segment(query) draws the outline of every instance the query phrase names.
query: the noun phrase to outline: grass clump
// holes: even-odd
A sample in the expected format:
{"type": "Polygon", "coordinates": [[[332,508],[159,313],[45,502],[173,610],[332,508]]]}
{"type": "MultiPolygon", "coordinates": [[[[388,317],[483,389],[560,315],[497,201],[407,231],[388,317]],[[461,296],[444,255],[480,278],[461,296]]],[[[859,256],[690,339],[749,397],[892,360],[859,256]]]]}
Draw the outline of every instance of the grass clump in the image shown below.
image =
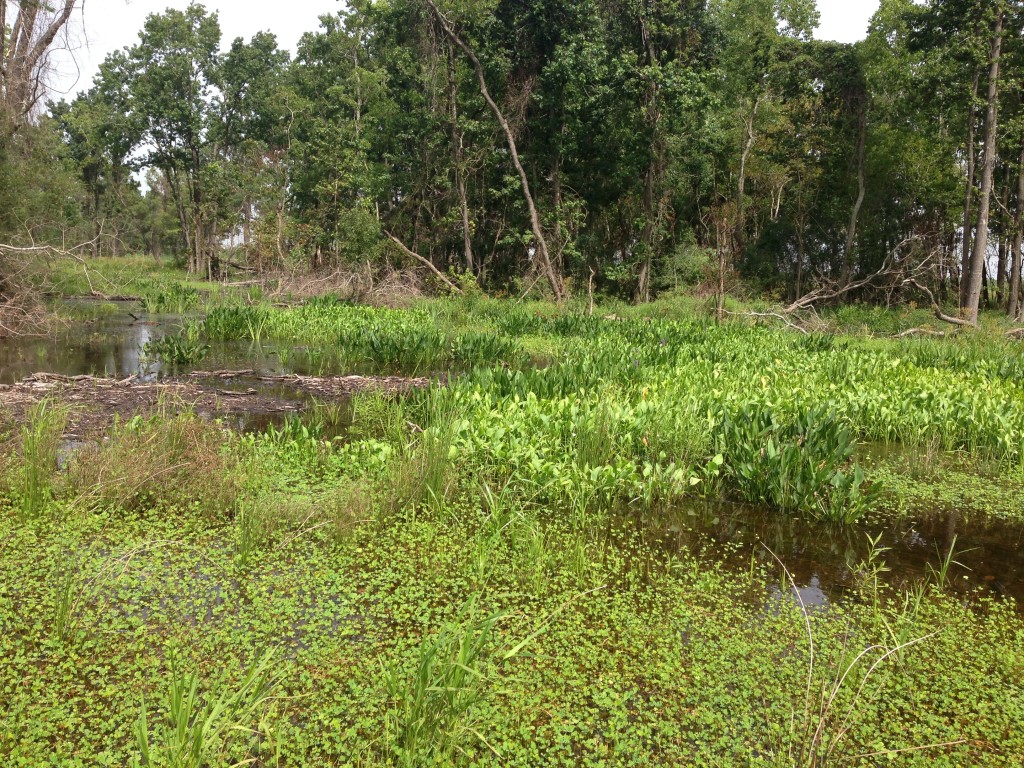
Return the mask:
{"type": "Polygon", "coordinates": [[[487,674],[488,651],[492,645],[495,626],[505,617],[501,612],[479,618],[475,595],[464,606],[457,617],[421,643],[410,670],[397,664],[385,673],[385,688],[392,705],[387,718],[387,732],[389,744],[398,765],[407,768],[452,765],[456,758],[465,754],[468,744],[481,743],[489,748],[481,730],[485,726],[479,708],[492,686],[487,674]]]}
{"type": "Polygon", "coordinates": [[[5,494],[22,522],[27,522],[40,516],[53,499],[56,482],[61,443],[68,419],[68,410],[65,405],[49,399],[43,399],[27,411],[24,424],[14,437],[16,447],[14,452],[6,457],[4,477],[5,494]]]}
{"type": "Polygon", "coordinates": [[[188,412],[173,416],[137,417],[112,429],[106,442],[84,448],[70,465],[65,482],[68,490],[77,490],[81,498],[94,508],[136,513],[154,508],[191,510],[211,519],[222,519],[233,515],[244,482],[238,457],[225,450],[227,437],[220,428],[188,412]]]}
{"type": "Polygon", "coordinates": [[[174,365],[189,365],[201,362],[210,353],[210,346],[203,341],[199,324],[189,320],[177,334],[166,336],[158,340],[147,342],[142,349],[147,357],[158,359],[167,364],[174,365]]]}
{"type": "Polygon", "coordinates": [[[223,675],[204,693],[198,672],[182,669],[180,658],[172,657],[170,682],[166,693],[160,702],[159,715],[155,718],[148,712],[145,700],[135,728],[135,739],[138,755],[130,764],[135,768],[203,768],[216,765],[251,765],[257,763],[266,747],[266,737],[272,734],[267,716],[274,700],[271,694],[281,675],[274,670],[275,658],[271,651],[260,654],[240,680],[232,684],[223,675]]]}

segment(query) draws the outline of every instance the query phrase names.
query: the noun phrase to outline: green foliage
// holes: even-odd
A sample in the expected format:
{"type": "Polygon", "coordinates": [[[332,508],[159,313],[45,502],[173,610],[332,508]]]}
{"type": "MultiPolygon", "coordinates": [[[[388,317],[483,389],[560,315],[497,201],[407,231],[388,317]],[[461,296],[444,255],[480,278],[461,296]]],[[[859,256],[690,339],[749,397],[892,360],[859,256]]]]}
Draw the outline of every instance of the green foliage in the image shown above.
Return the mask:
{"type": "Polygon", "coordinates": [[[200,297],[198,289],[175,282],[168,284],[151,284],[139,286],[141,303],[145,311],[152,313],[161,313],[184,314],[198,306],[200,297]]]}
{"type": "Polygon", "coordinates": [[[411,768],[422,766],[449,765],[474,742],[488,743],[480,731],[482,727],[480,706],[493,682],[487,676],[487,657],[495,627],[505,617],[501,612],[480,618],[476,597],[472,597],[452,622],[443,627],[436,636],[425,638],[409,671],[399,665],[385,671],[384,683],[391,706],[388,716],[387,736],[399,765],[411,768]]]}
{"type": "Polygon", "coordinates": [[[61,443],[68,418],[68,409],[58,402],[44,399],[27,411],[25,424],[20,430],[20,454],[15,468],[12,490],[21,518],[26,521],[38,517],[45,509],[53,497],[54,483],[61,443]]]}
{"type": "Polygon", "coordinates": [[[273,652],[264,652],[258,656],[237,682],[233,683],[223,675],[206,691],[202,691],[200,673],[182,668],[183,661],[178,656],[171,656],[171,677],[166,695],[160,700],[160,714],[155,717],[148,712],[145,700],[135,727],[135,741],[139,754],[131,763],[139,768],[197,768],[217,764],[243,765],[252,762],[259,751],[259,738],[263,736],[264,717],[273,701],[271,692],[280,679],[280,672],[274,669],[275,661],[273,652]]]}
{"type": "Polygon", "coordinates": [[[155,341],[148,342],[143,346],[143,351],[146,356],[160,360],[169,365],[194,365],[204,360],[210,350],[210,346],[201,339],[201,326],[193,321],[188,321],[177,334],[165,336],[155,341]]]}
{"type": "Polygon", "coordinates": [[[748,501],[805,513],[828,520],[851,522],[863,515],[879,489],[867,485],[863,470],[851,462],[854,446],[852,433],[830,413],[822,410],[810,410],[784,422],[769,408],[751,406],[723,419],[722,442],[728,475],[740,495],[748,501]]]}

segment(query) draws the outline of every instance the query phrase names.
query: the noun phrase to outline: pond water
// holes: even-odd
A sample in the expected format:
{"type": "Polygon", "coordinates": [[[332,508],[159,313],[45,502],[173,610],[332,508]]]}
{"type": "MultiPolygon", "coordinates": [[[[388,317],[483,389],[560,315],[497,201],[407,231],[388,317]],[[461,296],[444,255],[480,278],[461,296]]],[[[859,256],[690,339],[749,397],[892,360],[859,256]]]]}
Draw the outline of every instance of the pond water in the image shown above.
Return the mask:
{"type": "Polygon", "coordinates": [[[155,366],[147,366],[142,351],[146,343],[156,340],[177,329],[181,322],[179,317],[145,315],[136,310],[134,304],[112,305],[81,301],[70,305],[77,319],[46,337],[0,339],[0,384],[13,384],[34,373],[41,372],[69,375],[84,375],[126,377],[130,375],[155,376],[159,369],[155,366]]]}
{"type": "Polygon", "coordinates": [[[77,300],[66,303],[74,318],[45,337],[0,339],[0,384],[13,384],[34,373],[50,373],[68,376],[84,375],[125,378],[133,375],[145,381],[195,372],[242,369],[264,376],[290,375],[321,376],[349,374],[353,371],[339,368],[324,350],[263,342],[259,345],[244,341],[214,344],[202,362],[194,366],[170,368],[145,356],[144,347],[148,343],[178,332],[186,321],[200,319],[197,315],[146,314],[136,304],[127,302],[112,303],[77,300]]]}
{"type": "MultiPolygon", "coordinates": [[[[981,594],[1003,595],[1024,606],[1024,524],[945,512],[904,519],[883,519],[851,526],[818,525],[781,512],[719,502],[634,518],[649,546],[667,554],[684,551],[710,554],[737,569],[750,568],[751,560],[770,564],[775,554],[791,572],[806,604],[824,606],[855,589],[859,581],[857,565],[867,559],[873,537],[888,570],[881,578],[890,583],[907,584],[930,576],[953,547],[955,562],[949,573],[950,587],[971,600],[981,594]]],[[[77,320],[48,338],[0,340],[0,384],[12,384],[34,373],[125,377],[132,375],[149,380],[188,373],[194,369],[166,370],[143,355],[144,344],[178,331],[186,317],[142,314],[133,303],[114,306],[81,301],[72,307],[77,320]]],[[[323,375],[351,373],[333,369],[317,351],[238,343],[215,347],[201,365],[200,370],[251,369],[258,375],[323,375]]],[[[272,412],[254,412],[226,417],[229,424],[242,431],[265,431],[307,407],[310,397],[284,384],[261,382],[256,377],[199,381],[220,391],[256,391],[296,407],[272,412]]],[[[344,419],[336,425],[327,425],[330,438],[345,431],[344,419]]]]}
{"type": "MultiPolygon", "coordinates": [[[[858,565],[866,562],[873,547],[877,549],[887,571],[881,574],[882,581],[903,587],[933,576],[952,549],[954,562],[948,570],[948,588],[970,601],[986,595],[1014,598],[1020,611],[1024,606],[1024,524],[947,512],[867,521],[856,525],[833,525],[810,522],[780,511],[727,503],[694,505],[634,520],[648,545],[667,554],[686,552],[726,561],[733,569],[750,569],[752,558],[759,564],[776,565],[775,556],[787,566],[807,606],[825,606],[856,589],[863,579],[858,565]]],[[[788,579],[779,580],[789,590],[788,579]]]]}

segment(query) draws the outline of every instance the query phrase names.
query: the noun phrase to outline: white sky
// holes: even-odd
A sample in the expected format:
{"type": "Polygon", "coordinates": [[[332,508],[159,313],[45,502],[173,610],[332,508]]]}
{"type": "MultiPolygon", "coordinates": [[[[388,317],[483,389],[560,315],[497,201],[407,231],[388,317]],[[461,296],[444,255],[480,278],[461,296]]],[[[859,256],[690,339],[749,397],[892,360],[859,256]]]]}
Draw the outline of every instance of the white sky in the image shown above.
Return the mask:
{"type": "MultiPolygon", "coordinates": [[[[188,0],[85,0],[84,35],[73,54],[60,57],[57,63],[59,70],[54,98],[67,97],[89,88],[101,62],[111,52],[134,44],[146,17],[170,7],[182,9],[188,6],[188,0]]],[[[219,13],[226,48],[235,37],[249,38],[258,31],[267,30],[276,33],[280,46],[292,51],[303,33],[319,28],[319,15],[336,12],[341,6],[341,0],[212,0],[205,0],[206,7],[219,13]]],[[[819,39],[852,42],[864,38],[871,17],[879,6],[879,0],[818,0],[822,22],[817,35],[819,39]]]]}

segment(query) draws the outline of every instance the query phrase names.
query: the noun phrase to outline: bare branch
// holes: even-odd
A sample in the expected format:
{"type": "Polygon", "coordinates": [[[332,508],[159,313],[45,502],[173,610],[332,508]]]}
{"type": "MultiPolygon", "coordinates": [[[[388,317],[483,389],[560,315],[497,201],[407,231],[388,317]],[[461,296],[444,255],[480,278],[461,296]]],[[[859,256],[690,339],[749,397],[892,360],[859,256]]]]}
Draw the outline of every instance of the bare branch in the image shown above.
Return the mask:
{"type": "Polygon", "coordinates": [[[934,313],[936,318],[944,322],[962,327],[974,325],[972,323],[964,319],[950,316],[944,313],[931,290],[913,278],[909,278],[903,281],[903,285],[911,285],[923,292],[928,296],[934,313]]]}
{"type": "Polygon", "coordinates": [[[403,242],[389,232],[385,232],[388,238],[405,254],[415,259],[427,267],[443,282],[455,293],[462,294],[462,290],[441,272],[437,268],[432,262],[408,248],[403,242]]]}

